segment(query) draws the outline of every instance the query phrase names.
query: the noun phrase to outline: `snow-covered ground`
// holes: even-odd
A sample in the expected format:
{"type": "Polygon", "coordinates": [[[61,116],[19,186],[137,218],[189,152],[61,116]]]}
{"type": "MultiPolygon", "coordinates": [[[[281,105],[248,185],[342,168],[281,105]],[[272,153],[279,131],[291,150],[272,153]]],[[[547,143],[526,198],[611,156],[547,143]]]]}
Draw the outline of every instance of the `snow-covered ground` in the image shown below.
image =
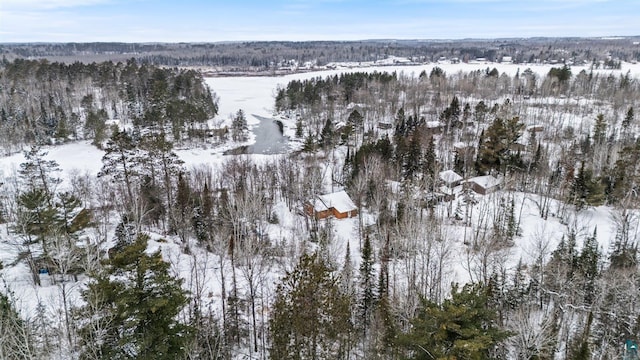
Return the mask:
{"type": "MultiPolygon", "coordinates": [[[[284,86],[290,81],[357,71],[400,72],[417,76],[423,71],[430,72],[436,65],[449,74],[479,70],[496,67],[498,71],[513,75],[528,68],[541,75],[547,74],[554,65],[477,63],[464,64],[439,63],[419,66],[383,66],[360,68],[339,68],[332,70],[294,74],[280,77],[259,76],[255,77],[218,77],[205,79],[207,83],[219,97],[219,122],[230,122],[230,115],[241,109],[245,110],[250,125],[258,123],[252,114],[269,117],[273,115],[274,97],[278,86],[284,86]]],[[[526,263],[532,263],[540,253],[540,245],[546,244],[547,256],[556,247],[562,235],[567,233],[567,223],[579,230],[579,243],[597,227],[601,250],[607,252],[614,235],[613,224],[613,210],[607,207],[584,210],[575,218],[566,218],[557,214],[545,220],[541,218],[537,204],[541,201],[536,195],[515,193],[513,197],[520,217],[521,236],[517,237],[514,247],[508,250],[508,260],[501,265],[514,266],[520,258],[526,263]]],[[[51,305],[48,310],[54,315],[60,308],[60,293],[59,288],[44,281],[41,287],[34,286],[24,262],[12,265],[21,249],[4,224],[0,229],[0,260],[5,265],[2,274],[6,284],[19,300],[18,307],[31,315],[40,301],[51,305]]],[[[152,235],[150,249],[162,248],[165,258],[173,264],[176,272],[186,279],[190,278],[192,261],[203,261],[207,274],[205,288],[213,302],[220,299],[220,281],[215,272],[220,265],[215,256],[200,250],[193,250],[193,255],[182,254],[179,245],[172,242],[160,242],[161,235],[152,235]]],[[[104,152],[85,142],[45,148],[48,152],[47,159],[56,160],[63,171],[62,176],[65,180],[74,172],[87,173],[95,177],[102,165],[101,158],[104,152]]],[[[453,255],[448,272],[453,281],[466,281],[475,277],[473,261],[468,258],[464,241],[471,229],[452,222],[447,228],[447,233],[451,238],[453,255]]],[[[357,266],[359,243],[357,219],[332,220],[335,244],[332,250],[335,259],[342,259],[347,242],[350,242],[352,258],[357,266]]],[[[229,158],[221,153],[224,148],[178,149],[178,154],[188,168],[205,164],[211,165],[214,169],[229,158]]],[[[273,240],[289,238],[298,233],[301,226],[299,216],[288,210],[284,204],[276,204],[279,225],[270,225],[269,234],[273,240]]],[[[0,175],[5,178],[11,177],[25,159],[21,153],[0,159],[0,175]]],[[[480,202],[474,206],[478,209],[473,215],[476,222],[483,213],[479,210],[493,211],[497,205],[495,198],[508,195],[504,192],[487,196],[478,196],[480,202]]],[[[622,70],[597,70],[604,73],[624,74],[628,71],[637,76],[640,72],[640,64],[623,63],[622,70]]],[[[247,155],[257,162],[276,160],[279,155],[254,155],[247,155]]],[[[81,281],[72,285],[72,304],[79,301],[78,291],[83,286],[81,281]]],[[[273,285],[284,269],[272,269],[267,283],[273,285]]],[[[574,66],[571,71],[578,73],[583,67],[574,66]]],[[[553,202],[552,209],[561,205],[553,202]]],[[[366,222],[372,222],[370,216],[366,222]]],[[[284,124],[290,127],[294,124],[284,124]]]]}

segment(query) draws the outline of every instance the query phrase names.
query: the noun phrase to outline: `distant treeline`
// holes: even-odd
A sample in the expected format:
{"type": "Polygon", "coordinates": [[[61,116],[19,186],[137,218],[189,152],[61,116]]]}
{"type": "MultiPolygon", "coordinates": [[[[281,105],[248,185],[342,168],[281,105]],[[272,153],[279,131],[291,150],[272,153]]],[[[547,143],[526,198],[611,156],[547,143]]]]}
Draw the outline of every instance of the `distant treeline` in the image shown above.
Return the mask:
{"type": "Polygon", "coordinates": [[[157,43],[153,44],[121,43],[90,43],[0,44],[0,53],[5,59],[24,58],[46,58],[52,61],[70,62],[79,61],[87,63],[110,60],[121,61],[132,58],[149,64],[175,66],[211,66],[222,67],[227,70],[267,70],[310,62],[321,66],[333,62],[351,62],[374,61],[394,56],[410,58],[415,61],[436,61],[443,57],[449,59],[458,58],[461,62],[482,58],[491,61],[500,61],[507,57],[513,62],[519,63],[572,61],[577,62],[606,62],[615,59],[626,61],[640,60],[640,47],[635,45],[637,38],[602,39],[590,38],[531,38],[527,39],[466,40],[435,41],[431,40],[378,40],[356,41],[271,42],[189,43],[157,43]]]}

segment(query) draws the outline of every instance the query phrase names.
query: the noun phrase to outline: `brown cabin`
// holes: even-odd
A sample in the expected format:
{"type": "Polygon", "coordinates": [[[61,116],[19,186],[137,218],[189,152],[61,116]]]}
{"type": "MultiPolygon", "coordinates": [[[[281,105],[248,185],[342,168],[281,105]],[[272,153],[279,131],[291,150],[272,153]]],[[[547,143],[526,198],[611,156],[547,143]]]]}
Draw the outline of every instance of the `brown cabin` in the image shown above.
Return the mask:
{"type": "Polygon", "coordinates": [[[316,199],[305,204],[305,211],[308,216],[313,216],[317,219],[324,219],[333,216],[336,218],[341,219],[354,217],[358,215],[358,209],[345,191],[341,191],[333,193],[318,196],[316,199]]]}

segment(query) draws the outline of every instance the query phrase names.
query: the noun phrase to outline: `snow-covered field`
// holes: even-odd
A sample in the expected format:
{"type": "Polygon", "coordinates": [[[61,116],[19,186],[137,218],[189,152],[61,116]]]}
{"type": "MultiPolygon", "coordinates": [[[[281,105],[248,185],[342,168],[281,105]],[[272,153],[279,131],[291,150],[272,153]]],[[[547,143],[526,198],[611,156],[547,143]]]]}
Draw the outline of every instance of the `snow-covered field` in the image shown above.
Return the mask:
{"type": "MultiPolygon", "coordinates": [[[[332,70],[294,74],[280,77],[225,77],[207,78],[206,82],[219,97],[219,112],[218,121],[227,122],[230,115],[241,109],[248,115],[272,116],[275,92],[278,86],[285,86],[289,81],[356,71],[402,72],[416,76],[424,70],[428,73],[436,65],[449,74],[496,67],[500,72],[513,75],[530,67],[536,74],[545,75],[553,65],[476,63],[464,64],[439,63],[419,66],[382,66],[362,68],[340,68],[332,70]]],[[[579,241],[591,234],[596,227],[601,250],[607,252],[614,235],[613,210],[607,207],[600,207],[583,211],[575,218],[563,216],[551,216],[546,220],[541,218],[537,204],[540,200],[535,195],[515,193],[514,197],[517,211],[521,213],[520,221],[521,235],[516,239],[515,246],[505,254],[507,260],[498,265],[513,267],[520,259],[527,264],[535,261],[540,252],[540,246],[545,245],[547,256],[554,249],[569,225],[579,230],[579,241]]],[[[54,315],[60,308],[60,293],[58,287],[44,282],[42,287],[33,286],[27,267],[23,262],[12,266],[21,248],[3,224],[0,228],[0,260],[5,265],[2,274],[7,287],[12,290],[19,301],[17,306],[27,314],[32,314],[39,302],[51,304],[48,310],[54,315]]],[[[179,245],[171,242],[157,242],[161,235],[152,235],[150,249],[162,248],[164,256],[174,265],[174,270],[186,279],[190,278],[191,263],[195,261],[202,262],[207,270],[206,290],[213,302],[220,298],[220,283],[215,271],[220,266],[214,255],[195,249],[192,256],[182,254],[179,245]]],[[[95,176],[102,166],[101,159],[103,152],[86,142],[49,147],[47,159],[56,160],[63,171],[62,178],[67,180],[70,174],[80,172],[95,176]]],[[[466,281],[475,277],[473,261],[468,258],[464,242],[467,230],[459,224],[447,224],[448,234],[453,240],[453,256],[448,272],[452,281],[466,281]]],[[[356,219],[332,220],[336,243],[333,256],[340,259],[349,240],[354,262],[358,263],[358,225],[356,219]]],[[[229,157],[222,154],[222,148],[178,149],[178,154],[188,168],[205,164],[211,165],[215,169],[229,157]]],[[[269,233],[272,239],[290,237],[299,231],[301,219],[280,203],[275,207],[281,224],[270,226],[269,233]]],[[[12,177],[25,158],[21,153],[0,159],[0,175],[6,179],[12,177]]],[[[499,196],[507,196],[506,191],[484,197],[478,196],[481,202],[475,206],[492,211],[499,196]]],[[[629,71],[637,77],[640,73],[640,64],[624,64],[621,70],[598,70],[605,73],[624,74],[629,71]]],[[[272,160],[282,155],[240,155],[250,157],[257,162],[272,160]]],[[[273,285],[284,269],[272,269],[267,283],[273,285]]],[[[82,281],[72,286],[72,303],[79,302],[78,291],[82,286],[82,281]]],[[[258,123],[256,118],[247,116],[250,125],[258,123]]],[[[582,68],[575,66],[571,70],[577,74],[582,68]]],[[[561,204],[553,203],[550,207],[559,209],[561,204]]],[[[477,221],[480,211],[474,214],[477,221]]],[[[290,127],[294,124],[284,124],[290,127]]]]}

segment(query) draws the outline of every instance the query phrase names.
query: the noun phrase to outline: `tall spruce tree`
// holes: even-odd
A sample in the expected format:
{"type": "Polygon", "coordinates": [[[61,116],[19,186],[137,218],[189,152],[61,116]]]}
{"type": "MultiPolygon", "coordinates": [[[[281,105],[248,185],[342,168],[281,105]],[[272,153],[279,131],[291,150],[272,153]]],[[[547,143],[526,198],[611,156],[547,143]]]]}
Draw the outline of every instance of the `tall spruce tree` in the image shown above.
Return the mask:
{"type": "Polygon", "coordinates": [[[359,269],[359,299],[358,303],[359,311],[359,315],[364,338],[366,338],[375,302],[374,283],[374,272],[373,265],[374,263],[372,247],[369,236],[367,235],[362,246],[361,253],[361,261],[359,269]]]}
{"type": "Polygon", "coordinates": [[[272,306],[272,312],[269,324],[269,328],[271,343],[270,358],[282,360],[317,359],[344,359],[350,348],[350,340],[353,327],[351,322],[350,299],[341,291],[339,282],[322,258],[316,254],[302,256],[295,269],[287,275],[277,287],[275,301],[272,306]]]}
{"type": "Polygon", "coordinates": [[[140,233],[134,242],[112,253],[110,259],[105,262],[104,272],[93,275],[86,289],[81,293],[86,305],[78,310],[78,320],[84,324],[80,330],[82,345],[80,358],[109,359],[179,359],[185,355],[187,346],[192,336],[192,328],[179,322],[177,316],[188,302],[187,293],[181,288],[182,280],[172,276],[169,271],[169,264],[163,260],[160,250],[150,255],[146,253],[148,236],[140,233]]]}

